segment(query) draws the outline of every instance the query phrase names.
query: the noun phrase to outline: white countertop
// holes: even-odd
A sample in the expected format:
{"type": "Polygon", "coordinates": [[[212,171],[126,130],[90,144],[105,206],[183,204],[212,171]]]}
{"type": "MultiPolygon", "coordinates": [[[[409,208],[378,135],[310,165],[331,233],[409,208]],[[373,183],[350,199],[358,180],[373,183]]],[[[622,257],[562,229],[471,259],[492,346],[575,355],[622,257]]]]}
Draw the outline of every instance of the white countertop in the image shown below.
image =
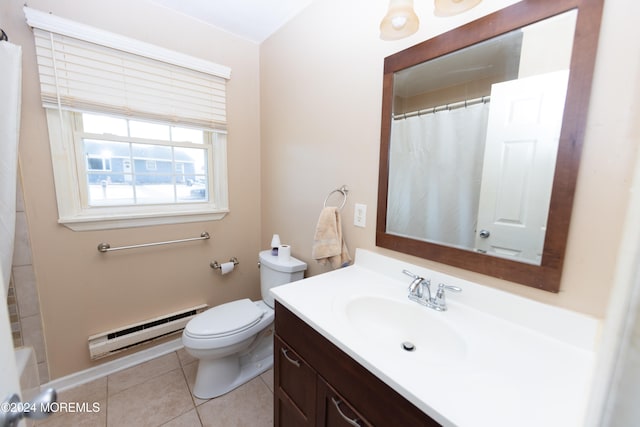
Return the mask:
{"type": "MultiPolygon", "coordinates": [[[[355,265],[275,288],[271,291],[277,300],[342,350],[423,411],[444,426],[566,427],[583,425],[594,365],[599,322],[595,319],[429,270],[364,250],[357,249],[355,265]],[[427,311],[427,319],[407,326],[423,329],[427,337],[433,336],[433,345],[428,352],[422,351],[426,342],[419,343],[415,352],[407,352],[397,345],[367,334],[351,324],[344,308],[350,301],[367,296],[381,297],[383,301],[391,300],[396,304],[407,304],[407,312],[414,310],[413,305],[427,311]],[[448,311],[440,312],[421,306],[407,298],[407,287],[411,279],[402,273],[403,268],[432,280],[434,290],[440,282],[463,288],[462,294],[447,293],[448,311]],[[441,355],[437,350],[441,330],[451,331],[455,338],[441,355]]],[[[384,329],[385,313],[380,311],[379,323],[372,327],[384,329]]]]}

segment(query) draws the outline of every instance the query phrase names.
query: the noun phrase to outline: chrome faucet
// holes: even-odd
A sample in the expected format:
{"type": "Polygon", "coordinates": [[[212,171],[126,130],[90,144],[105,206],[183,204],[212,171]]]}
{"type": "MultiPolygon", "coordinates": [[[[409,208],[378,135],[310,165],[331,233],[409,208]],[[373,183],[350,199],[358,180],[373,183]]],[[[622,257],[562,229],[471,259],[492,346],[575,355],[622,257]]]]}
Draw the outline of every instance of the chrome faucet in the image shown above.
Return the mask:
{"type": "Polygon", "coordinates": [[[423,299],[424,291],[426,288],[428,296],[428,299],[431,299],[430,285],[430,281],[425,279],[421,277],[416,277],[409,286],[409,296],[414,298],[423,299]]]}
{"type": "Polygon", "coordinates": [[[440,283],[436,292],[435,297],[432,297],[430,286],[430,281],[407,270],[403,270],[403,273],[413,278],[413,279],[408,288],[409,292],[408,298],[420,304],[439,311],[446,311],[447,309],[445,294],[445,290],[449,290],[455,292],[462,292],[461,288],[440,283]]]}

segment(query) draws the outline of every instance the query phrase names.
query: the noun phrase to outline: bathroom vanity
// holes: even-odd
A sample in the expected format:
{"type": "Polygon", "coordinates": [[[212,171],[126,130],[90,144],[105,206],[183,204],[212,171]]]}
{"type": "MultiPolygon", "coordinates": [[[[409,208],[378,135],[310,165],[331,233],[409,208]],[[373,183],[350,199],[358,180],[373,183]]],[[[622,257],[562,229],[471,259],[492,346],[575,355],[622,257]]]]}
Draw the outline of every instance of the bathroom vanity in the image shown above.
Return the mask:
{"type": "Polygon", "coordinates": [[[487,426],[583,426],[594,363],[598,321],[587,316],[550,306],[367,251],[357,249],[355,265],[271,289],[276,300],[275,375],[275,426],[319,425],[487,426]],[[462,288],[462,292],[447,294],[447,310],[440,312],[409,300],[407,287],[412,280],[403,273],[405,269],[432,281],[432,288],[441,283],[462,288]]]}
{"type": "MultiPolygon", "coordinates": [[[[603,0],[536,1],[524,0],[385,58],[384,64],[376,246],[551,292],[559,292],[586,118],[603,0]],[[438,115],[457,135],[439,139],[422,129],[434,129],[438,115]],[[486,113],[486,128],[470,129],[471,117],[476,119],[486,113]],[[469,176],[461,181],[460,166],[469,165],[469,176]],[[406,135],[431,135],[422,140],[406,139],[406,135]],[[448,164],[437,152],[452,154],[448,164]]],[[[357,250],[355,265],[272,289],[276,299],[275,418],[277,426],[300,425],[435,425],[469,427],[582,427],[585,423],[599,327],[598,320],[367,251],[357,250]],[[438,295],[424,306],[408,297],[410,292],[422,303],[424,295],[438,295]],[[431,282],[431,291],[421,284],[431,282]],[[461,287],[462,293],[448,293],[461,287]]]]}
{"type": "Polygon", "coordinates": [[[395,425],[410,426],[414,425],[429,426],[439,426],[436,422],[359,364],[286,308],[277,302],[276,307],[276,335],[274,347],[275,411],[275,426],[351,426],[355,425],[366,426],[373,425],[388,426],[395,425]]]}

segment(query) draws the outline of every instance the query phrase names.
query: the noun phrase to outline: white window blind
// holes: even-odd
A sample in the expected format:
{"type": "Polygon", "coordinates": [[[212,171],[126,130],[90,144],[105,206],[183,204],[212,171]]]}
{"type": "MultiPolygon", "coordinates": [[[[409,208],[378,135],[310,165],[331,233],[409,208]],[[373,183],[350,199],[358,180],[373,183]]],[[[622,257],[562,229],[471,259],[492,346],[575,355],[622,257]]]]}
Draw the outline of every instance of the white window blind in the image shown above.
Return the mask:
{"type": "MultiPolygon", "coordinates": [[[[36,51],[39,70],[43,105],[47,108],[56,108],[117,114],[216,129],[226,129],[226,78],[194,68],[178,65],[136,53],[132,53],[97,42],[94,37],[88,37],[92,42],[78,38],[79,31],[53,31],[29,22],[34,28],[36,51]],[[74,37],[60,33],[72,33],[74,37]]],[[[124,37],[96,30],[105,40],[124,37]]],[[[87,27],[63,19],[65,28],[76,26],[87,27]]],[[[130,45],[146,45],[132,39],[130,45]]],[[[167,54],[165,49],[154,47],[158,51],[167,54]]],[[[172,57],[187,57],[177,53],[172,57]]]]}

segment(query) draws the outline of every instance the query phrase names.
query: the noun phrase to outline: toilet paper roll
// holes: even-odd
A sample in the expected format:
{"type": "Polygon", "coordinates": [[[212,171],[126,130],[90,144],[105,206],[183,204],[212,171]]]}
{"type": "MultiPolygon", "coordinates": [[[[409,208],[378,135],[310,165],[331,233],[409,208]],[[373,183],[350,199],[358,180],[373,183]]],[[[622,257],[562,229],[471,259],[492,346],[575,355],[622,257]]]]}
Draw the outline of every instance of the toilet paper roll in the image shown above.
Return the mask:
{"type": "Polygon", "coordinates": [[[225,262],[227,263],[222,263],[220,266],[221,274],[224,275],[229,273],[233,271],[235,267],[235,264],[232,262],[225,262]]]}
{"type": "Polygon", "coordinates": [[[280,245],[278,251],[278,259],[281,261],[289,261],[291,257],[291,247],[288,245],[280,245]]]}

